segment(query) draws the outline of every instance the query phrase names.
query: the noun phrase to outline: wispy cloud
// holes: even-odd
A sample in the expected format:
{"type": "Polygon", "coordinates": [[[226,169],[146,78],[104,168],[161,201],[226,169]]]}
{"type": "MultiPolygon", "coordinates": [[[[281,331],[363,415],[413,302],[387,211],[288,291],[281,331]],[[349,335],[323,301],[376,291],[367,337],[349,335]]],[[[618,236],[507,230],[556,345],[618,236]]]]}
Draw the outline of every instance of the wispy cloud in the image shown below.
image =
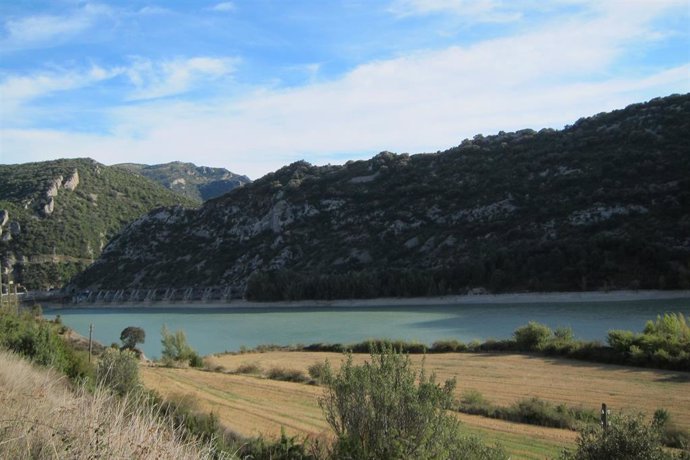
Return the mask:
{"type": "Polygon", "coordinates": [[[91,4],[86,5],[67,14],[61,15],[37,15],[7,20],[4,24],[7,36],[1,45],[7,49],[26,47],[50,42],[54,40],[61,41],[85,31],[94,26],[99,18],[110,14],[111,10],[108,6],[91,4]]]}
{"type": "Polygon", "coordinates": [[[126,72],[136,89],[128,98],[132,100],[155,99],[185,93],[201,82],[215,80],[232,74],[238,62],[235,58],[194,57],[186,59],[178,59],[160,62],[153,62],[149,60],[138,58],[126,72]]]}
{"type": "Polygon", "coordinates": [[[515,10],[509,10],[504,3],[496,0],[394,0],[388,9],[394,14],[401,17],[435,14],[450,14],[471,19],[477,22],[507,22],[516,20],[520,18],[521,14],[515,10]]]}
{"type": "Polygon", "coordinates": [[[212,6],[210,9],[214,11],[223,12],[230,12],[235,10],[236,8],[235,4],[232,2],[222,2],[212,6]]]}
{"type": "Polygon", "coordinates": [[[21,107],[32,100],[58,92],[83,88],[114,77],[122,73],[122,69],[107,69],[97,66],[92,66],[88,69],[79,71],[75,70],[57,70],[41,72],[27,75],[12,75],[0,80],[0,93],[3,107],[2,112],[16,116],[21,107]]]}

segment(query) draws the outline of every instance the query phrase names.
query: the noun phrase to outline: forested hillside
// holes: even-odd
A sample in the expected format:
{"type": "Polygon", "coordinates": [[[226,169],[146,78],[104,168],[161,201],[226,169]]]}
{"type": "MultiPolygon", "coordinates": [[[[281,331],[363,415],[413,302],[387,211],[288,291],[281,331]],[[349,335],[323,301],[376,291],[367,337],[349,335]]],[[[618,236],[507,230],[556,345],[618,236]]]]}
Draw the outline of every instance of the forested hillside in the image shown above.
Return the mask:
{"type": "Polygon", "coordinates": [[[118,168],[109,167],[88,159],[64,159],[52,161],[12,165],[0,165],[0,259],[4,284],[10,280],[31,289],[57,288],[96,259],[110,238],[130,222],[157,207],[176,205],[194,206],[193,201],[175,193],[150,180],[118,168]]]}
{"type": "Polygon", "coordinates": [[[73,281],[80,288],[148,288],[195,286],[236,286],[253,299],[283,299],[434,295],[482,291],[537,291],[642,288],[661,289],[690,288],[690,95],[676,95],[581,119],[562,130],[524,130],[487,136],[478,135],[442,153],[413,155],[384,152],[367,161],[352,161],[340,166],[315,166],[300,161],[192,210],[177,207],[157,210],[131,224],[107,246],[98,262],[73,281]]]}

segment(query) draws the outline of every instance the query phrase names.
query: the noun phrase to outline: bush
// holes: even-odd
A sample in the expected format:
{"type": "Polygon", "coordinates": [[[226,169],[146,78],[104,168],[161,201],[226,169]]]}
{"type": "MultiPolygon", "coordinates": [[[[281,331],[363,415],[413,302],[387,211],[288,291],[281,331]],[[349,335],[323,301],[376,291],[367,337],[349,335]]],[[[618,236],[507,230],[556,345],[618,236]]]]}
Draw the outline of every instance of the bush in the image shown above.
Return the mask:
{"type": "Polygon", "coordinates": [[[525,326],[520,327],[514,331],[514,337],[517,347],[522,351],[536,351],[549,340],[552,335],[552,331],[548,326],[532,321],[531,321],[525,326]]]}
{"type": "Polygon", "coordinates": [[[687,450],[690,449],[690,432],[686,429],[680,427],[673,421],[669,412],[664,409],[657,409],[654,414],[653,419],[656,424],[660,427],[662,444],[665,446],[674,448],[687,450]]]}
{"type": "Polygon", "coordinates": [[[470,453],[477,458],[504,458],[505,454],[499,449],[486,447],[474,439],[460,437],[458,421],[445,412],[452,405],[455,380],[447,380],[443,386],[436,384],[434,376],[427,376],[423,369],[418,373],[412,369],[409,357],[385,344],[381,349],[372,351],[370,362],[355,366],[350,355],[335,376],[328,367],[326,379],[327,390],[320,403],[329,424],[336,434],[334,453],[337,458],[378,459],[398,459],[402,458],[435,459],[466,458],[470,453]]]}
{"type": "Polygon", "coordinates": [[[457,340],[441,340],[433,343],[430,352],[435,353],[460,352],[466,351],[467,347],[465,344],[457,340]]]}
{"type": "Polygon", "coordinates": [[[632,415],[611,416],[610,425],[607,430],[597,427],[587,426],[580,434],[577,441],[577,449],[573,452],[565,452],[561,458],[571,460],[598,460],[602,459],[619,460],[662,460],[670,457],[662,450],[660,427],[656,421],[646,423],[642,414],[632,415]]]}
{"type": "Polygon", "coordinates": [[[235,371],[235,373],[240,374],[261,374],[262,370],[261,366],[256,363],[242,363],[235,371]]]}
{"type": "Polygon", "coordinates": [[[318,362],[313,364],[308,367],[308,373],[315,383],[320,384],[324,383],[324,380],[327,374],[329,366],[328,361],[318,362]]]}
{"type": "Polygon", "coordinates": [[[309,378],[305,375],[303,371],[294,369],[288,369],[280,367],[273,367],[267,372],[266,377],[272,380],[286,381],[293,382],[304,383],[309,381],[309,378]]]}
{"type": "Polygon", "coordinates": [[[186,336],[182,330],[178,330],[173,333],[169,331],[164,324],[161,330],[162,360],[164,364],[170,366],[178,362],[185,362],[194,367],[203,367],[203,361],[192,347],[188,345],[186,336]]]}
{"type": "Polygon", "coordinates": [[[134,392],[138,389],[139,385],[138,360],[135,354],[129,350],[119,350],[112,348],[107,348],[99,359],[96,375],[98,384],[102,385],[113,390],[116,394],[123,395],[134,392]]]}

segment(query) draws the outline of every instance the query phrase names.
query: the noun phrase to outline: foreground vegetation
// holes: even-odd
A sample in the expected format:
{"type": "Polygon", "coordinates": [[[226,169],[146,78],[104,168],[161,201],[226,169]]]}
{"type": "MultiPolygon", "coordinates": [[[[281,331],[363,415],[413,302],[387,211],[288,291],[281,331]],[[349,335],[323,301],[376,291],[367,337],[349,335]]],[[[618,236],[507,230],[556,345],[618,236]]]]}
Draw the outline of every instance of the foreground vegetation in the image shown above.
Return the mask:
{"type": "Polygon", "coordinates": [[[0,457],[11,459],[76,458],[132,458],[203,459],[214,458],[211,446],[191,439],[180,429],[170,424],[161,423],[160,415],[155,406],[143,404],[139,398],[130,396],[118,397],[103,387],[98,387],[93,391],[89,391],[84,387],[72,388],[68,381],[56,371],[41,369],[14,354],[0,350],[0,406],[2,410],[0,417],[0,457]]]}
{"type": "MultiPolygon", "coordinates": [[[[190,381],[201,393],[192,395],[193,400],[216,399],[211,408],[189,402],[189,397],[172,396],[165,388],[156,388],[165,398],[142,388],[136,346],[146,338],[143,330],[129,326],[120,334],[124,346],[104,349],[91,365],[86,354],[75,350],[58,336],[64,328],[28,313],[20,314],[0,311],[0,348],[12,350],[17,354],[0,353],[0,396],[4,411],[0,425],[0,456],[16,458],[80,457],[154,458],[332,459],[474,458],[481,459],[506,458],[508,449],[494,445],[488,431],[457,422],[473,416],[458,416],[455,410],[478,413],[527,423],[536,417],[542,425],[555,426],[570,418],[577,422],[566,427],[581,431],[579,444],[572,444],[563,458],[601,458],[591,452],[611,452],[613,448],[640,455],[619,458],[675,458],[661,444],[687,447],[687,432],[673,423],[676,416],[665,410],[657,410],[651,423],[634,415],[620,416],[620,434],[599,439],[591,411],[575,410],[534,398],[503,407],[489,402],[477,391],[464,393],[460,399],[452,377],[437,385],[435,375],[410,356],[388,344],[369,344],[369,358],[352,355],[333,369],[328,362],[312,362],[305,372],[288,367],[269,367],[265,372],[260,364],[245,363],[237,370],[251,375],[227,375],[221,366],[205,363],[221,373],[174,367],[204,364],[200,357],[189,347],[182,331],[163,331],[164,367],[143,368],[144,383],[150,384],[153,373],[160,385],[163,370],[174,380],[177,391],[190,381]],[[320,420],[319,434],[304,438],[281,429],[281,437],[249,438],[226,429],[218,392],[204,380],[243,378],[242,391],[259,391],[261,400],[294,419],[313,411],[320,420]],[[273,399],[277,389],[285,393],[285,401],[296,402],[297,388],[303,386],[306,399],[291,409],[273,399]],[[18,353],[38,364],[55,367],[48,374],[17,358],[18,353]],[[262,376],[279,380],[262,389],[258,379],[262,376]],[[185,372],[189,380],[180,379],[185,372]]],[[[515,334],[517,343],[534,343],[536,325],[529,325],[515,334]]],[[[657,333],[677,323],[659,318],[645,333],[657,333]]],[[[567,442],[536,455],[555,457],[567,442]]],[[[515,434],[505,433],[499,436],[514,450],[515,434]]],[[[245,405],[239,416],[256,412],[245,405]]],[[[226,426],[236,427],[237,413],[226,426]]],[[[434,357],[463,355],[428,355],[430,360],[434,357]]],[[[683,386],[681,381],[669,385],[683,386]]],[[[322,352],[311,356],[324,357],[322,352]]],[[[222,391],[227,391],[226,379],[222,391]]]]}

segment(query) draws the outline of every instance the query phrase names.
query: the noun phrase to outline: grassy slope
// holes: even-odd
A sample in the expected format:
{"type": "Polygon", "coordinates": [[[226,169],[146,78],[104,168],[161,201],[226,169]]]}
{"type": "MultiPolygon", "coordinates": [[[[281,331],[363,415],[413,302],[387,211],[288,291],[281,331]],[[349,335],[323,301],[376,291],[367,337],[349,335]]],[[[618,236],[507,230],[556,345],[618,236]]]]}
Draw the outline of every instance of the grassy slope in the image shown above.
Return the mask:
{"type": "Polygon", "coordinates": [[[36,367],[15,355],[0,350],[0,442],[0,458],[6,459],[78,458],[159,458],[194,459],[211,458],[210,451],[202,446],[182,441],[177,433],[169,426],[161,423],[149,406],[135,404],[116,398],[101,389],[93,393],[71,390],[65,377],[49,370],[36,367]],[[129,410],[136,407],[134,415],[129,410]]]}
{"type": "MultiPolygon", "coordinates": [[[[690,426],[690,374],[686,373],[591,364],[521,355],[461,354],[442,354],[426,356],[426,369],[436,372],[439,380],[456,376],[458,380],[458,398],[466,389],[477,389],[494,403],[506,405],[520,398],[535,396],[554,402],[597,409],[602,402],[607,402],[613,410],[642,411],[650,414],[658,407],[666,407],[680,426],[690,426]]],[[[277,436],[282,425],[289,434],[327,435],[328,430],[318,405],[321,388],[302,384],[267,380],[257,375],[235,375],[189,369],[150,368],[143,368],[143,379],[146,385],[159,391],[167,397],[192,397],[201,410],[216,412],[224,425],[244,435],[258,435],[277,436]]],[[[557,456],[563,447],[572,446],[576,437],[575,432],[513,423],[459,414],[467,430],[479,435],[489,442],[496,441],[502,442],[515,458],[540,458],[557,456]]],[[[220,365],[228,371],[234,371],[241,365],[255,365],[264,371],[277,367],[306,371],[309,365],[327,359],[335,368],[344,356],[339,353],[268,352],[206,358],[210,369],[220,365]]],[[[356,362],[364,360],[366,355],[355,355],[356,362]]],[[[411,356],[417,364],[421,356],[411,356]]]]}

